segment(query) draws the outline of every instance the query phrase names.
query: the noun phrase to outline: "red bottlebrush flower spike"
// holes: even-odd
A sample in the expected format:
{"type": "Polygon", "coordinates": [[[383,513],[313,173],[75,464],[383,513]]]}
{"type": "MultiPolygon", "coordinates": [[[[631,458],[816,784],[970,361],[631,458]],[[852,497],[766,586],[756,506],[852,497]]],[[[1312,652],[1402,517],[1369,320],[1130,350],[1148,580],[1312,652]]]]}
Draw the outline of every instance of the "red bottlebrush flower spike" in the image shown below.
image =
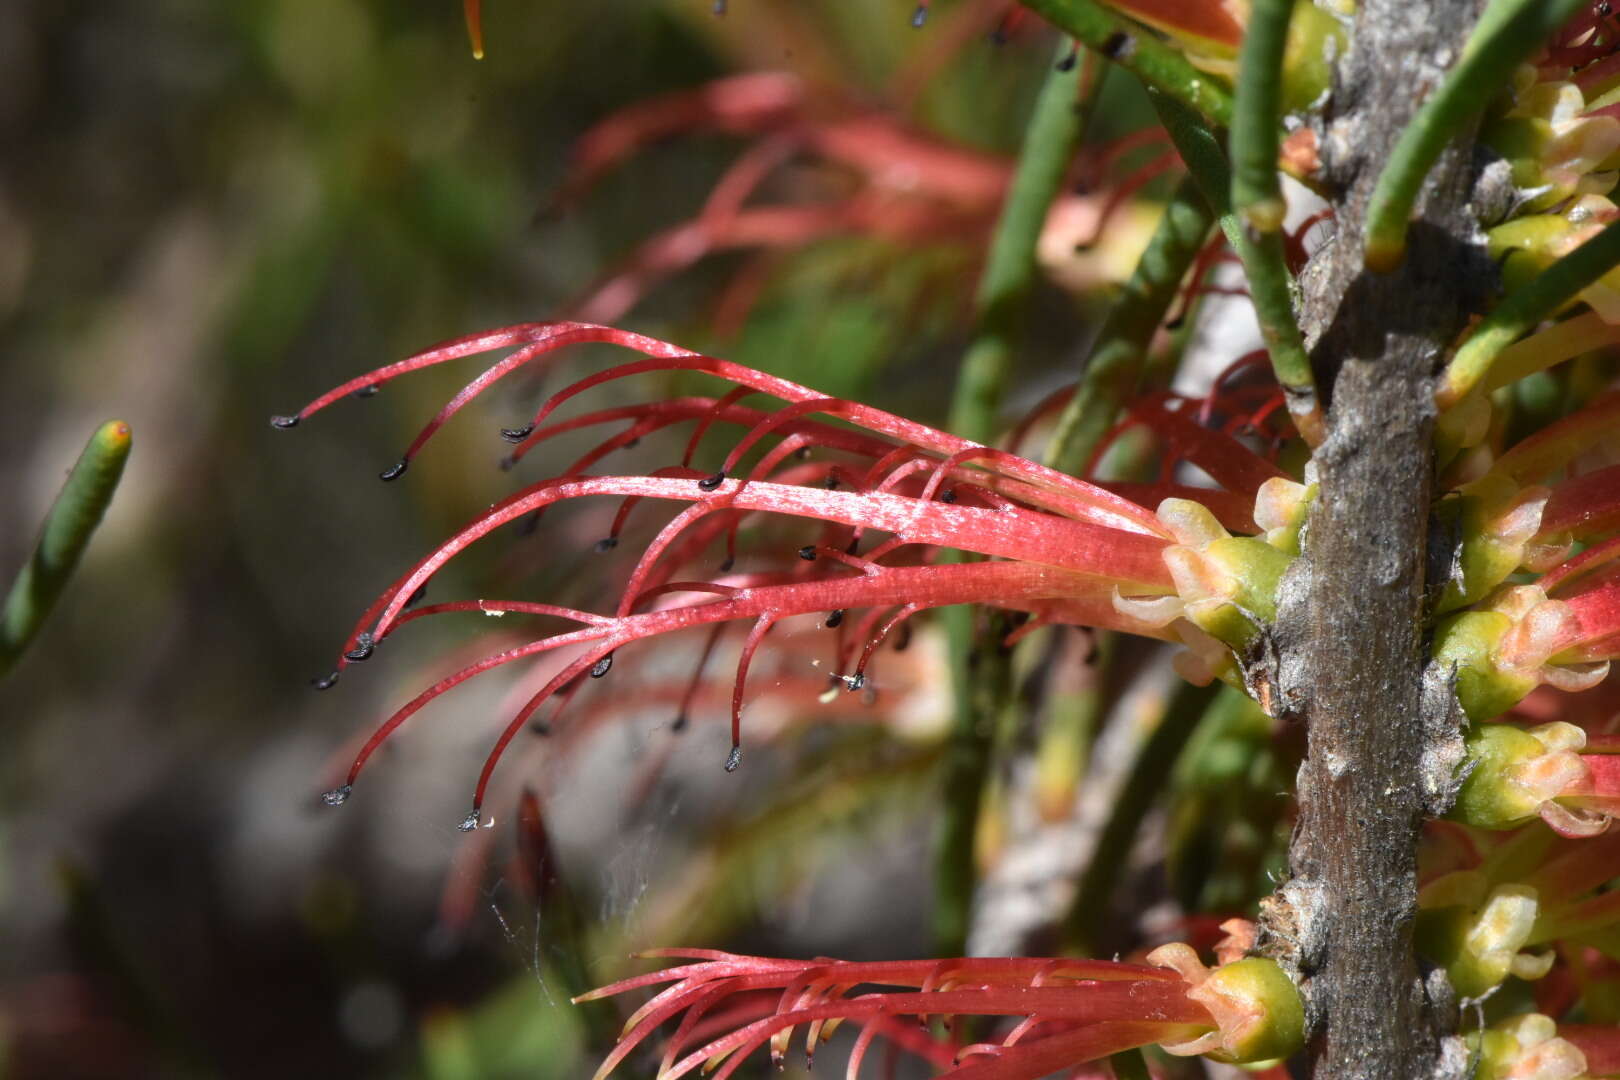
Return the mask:
{"type": "MultiPolygon", "coordinates": [[[[725,766],[737,767],[748,667],[773,625],[795,616],[867,609],[839,650],[840,679],[849,690],[862,689],[877,645],[915,614],[942,605],[980,603],[1029,613],[1034,624],[1074,623],[1212,645],[1169,607],[1162,612],[1150,604],[1177,591],[1166,554],[1178,536],[1173,527],[1123,494],[860,403],[826,396],[780,378],[627,331],[587,323],[555,322],[520,325],[454,340],[349,381],[273,424],[289,428],[340,400],[421,368],[504,347],[514,349],[454,396],[418,434],[386,478],[397,476],[446,421],[507,374],[527,365],[547,363],[563,345],[607,341],[645,357],[586,376],[556,393],[521,427],[504,430],[514,462],[557,435],[614,423],[628,424],[552,479],[530,485],[489,508],[398,579],[358,621],[336,667],[366,659],[394,630],[421,617],[477,610],[566,620],[574,626],[485,657],[439,680],[393,714],[360,749],[344,782],[325,799],[340,804],[371,754],[416,711],[468,679],[517,661],[555,654],[544,680],[501,733],[482,771],[465,828],[476,828],[491,774],[508,744],[551,698],[576,693],[585,676],[602,677],[619,651],[649,637],[743,620],[752,624],[739,660],[731,701],[732,749],[725,766]],[[412,609],[431,579],[457,553],[508,522],[530,521],[556,503],[595,495],[619,499],[622,506],[603,550],[616,546],[625,516],[638,504],[658,499],[685,505],[644,551],[611,615],[524,601],[451,601],[412,609]],[[678,576],[723,537],[730,551],[741,519],[762,513],[816,521],[823,539],[805,546],[789,571],[688,580],[678,576]],[[681,464],[638,476],[589,475],[584,470],[644,435],[683,421],[741,426],[746,431],[714,473],[681,464]],[[724,396],[624,405],[554,422],[552,413],[579,393],[641,372],[706,372],[736,387],[724,396]],[[773,412],[746,407],[738,401],[746,393],[768,394],[787,404],[773,412]],[[955,564],[934,561],[940,548],[973,553],[993,561],[955,564]],[[860,557],[854,547],[874,531],[884,537],[860,557]],[[810,450],[834,460],[800,460],[810,450]],[[745,454],[764,451],[750,466],[745,454]]],[[[1226,434],[1200,427],[1189,410],[1149,401],[1135,417],[1229,488],[1222,492],[1166,483],[1140,487],[1144,498],[1208,499],[1220,519],[1252,528],[1255,497],[1279,471],[1226,434]]]]}
{"type": "MultiPolygon", "coordinates": [[[[860,963],[821,959],[809,961],[764,959],[708,950],[658,950],[643,955],[695,961],[615,983],[579,998],[588,1001],[660,984],[669,984],[628,1019],[618,1045],[595,1073],[605,1079],[665,1022],[685,1014],[665,1047],[659,1075],[670,1079],[717,1067],[716,1080],[731,1076],[755,1050],[770,1044],[772,1058],[781,1064],[795,1028],[805,1026],[807,1056],[836,1023],[852,1021],[862,1026],[845,1075],[855,1078],[873,1037],[893,1031],[892,1018],[968,1015],[1021,1018],[1000,1040],[953,1048],[956,1065],[942,1075],[964,1080],[1031,1080],[1123,1050],[1158,1042],[1174,1053],[1214,1052],[1225,1060],[1250,1061],[1290,1054],[1303,1038],[1303,1011],[1293,986],[1272,961],[1252,957],[1209,971],[1186,946],[1167,946],[1149,956],[1163,967],[1079,959],[987,958],[860,963]],[[732,1014],[728,1028],[702,1044],[695,1037],[699,1024],[718,1004],[751,994],[757,1008],[732,1014]],[[852,995],[860,987],[891,987],[852,995]]],[[[937,1044],[923,1052],[935,1057],[937,1044]]]]}

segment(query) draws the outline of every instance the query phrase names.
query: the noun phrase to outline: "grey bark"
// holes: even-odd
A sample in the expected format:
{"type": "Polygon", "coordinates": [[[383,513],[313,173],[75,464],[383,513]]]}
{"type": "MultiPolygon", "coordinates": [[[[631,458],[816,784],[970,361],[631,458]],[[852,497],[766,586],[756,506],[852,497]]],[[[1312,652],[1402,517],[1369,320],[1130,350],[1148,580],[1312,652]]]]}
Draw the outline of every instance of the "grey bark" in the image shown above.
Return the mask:
{"type": "Polygon", "coordinates": [[[1365,0],[1320,135],[1320,150],[1337,221],[1337,239],[1319,254],[1302,279],[1301,315],[1328,418],[1328,437],[1313,459],[1320,490],[1307,525],[1304,556],[1289,575],[1266,669],[1282,714],[1307,725],[1308,753],[1298,777],[1299,817],[1290,853],[1291,879],[1263,907],[1262,948],[1294,968],[1306,1000],[1313,1038],[1302,1070],[1317,1078],[1381,1080],[1461,1075],[1454,1010],[1443,975],[1421,972],[1412,947],[1417,839],[1422,820],[1448,805],[1459,751],[1455,706],[1443,673],[1428,672],[1425,595],[1444,578],[1445,552],[1430,556],[1434,488],[1432,383],[1443,359],[1442,347],[1487,300],[1496,276],[1484,254],[1472,202],[1479,172],[1464,136],[1430,177],[1404,266],[1385,276],[1363,270],[1360,239],[1368,195],[1390,147],[1420,102],[1453,62],[1482,5],[1474,0],[1365,0]]]}

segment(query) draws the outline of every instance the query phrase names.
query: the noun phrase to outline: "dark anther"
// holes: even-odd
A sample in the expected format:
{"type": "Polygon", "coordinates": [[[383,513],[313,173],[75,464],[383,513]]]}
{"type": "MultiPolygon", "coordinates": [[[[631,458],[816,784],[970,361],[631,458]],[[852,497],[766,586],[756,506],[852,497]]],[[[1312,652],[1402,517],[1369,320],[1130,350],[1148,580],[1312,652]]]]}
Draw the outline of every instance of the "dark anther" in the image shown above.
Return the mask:
{"type": "Polygon", "coordinates": [[[271,416],[270,422],[273,427],[284,430],[293,428],[301,421],[298,415],[279,416],[271,416]]]}
{"type": "Polygon", "coordinates": [[[1057,64],[1057,70],[1061,72],[1068,72],[1073,70],[1077,66],[1078,58],[1078,51],[1072,51],[1057,64]]]}
{"type": "Polygon", "coordinates": [[[379,474],[379,478],[385,482],[395,480],[405,473],[409,464],[408,460],[403,459],[395,464],[384,470],[379,474]]]}
{"type": "Polygon", "coordinates": [[[325,792],[321,796],[321,801],[328,806],[339,806],[345,803],[352,793],[352,785],[346,784],[325,792]]]}
{"type": "Polygon", "coordinates": [[[597,541],[593,546],[593,550],[597,553],[604,553],[613,549],[618,545],[619,541],[616,536],[608,536],[597,541]]]}
{"type": "Polygon", "coordinates": [[[940,491],[938,498],[942,503],[955,503],[957,499],[957,492],[953,489],[948,488],[940,491]]]}
{"type": "Polygon", "coordinates": [[[613,663],[613,654],[609,653],[598,660],[594,663],[590,670],[590,677],[594,679],[604,677],[610,670],[613,663]]]}
{"type": "Polygon", "coordinates": [[[1100,50],[1104,56],[1111,60],[1118,60],[1127,55],[1134,49],[1134,42],[1130,35],[1122,31],[1117,31],[1106,39],[1100,50]]]}
{"type": "Polygon", "coordinates": [[[798,550],[798,556],[802,559],[808,561],[815,561],[817,558],[817,551],[815,545],[805,545],[798,550]]]}
{"type": "Polygon", "coordinates": [[[316,691],[324,691],[333,687],[339,681],[339,674],[336,670],[328,674],[311,679],[310,684],[316,691]]]}
{"type": "Polygon", "coordinates": [[[723,574],[731,572],[735,564],[735,558],[728,557],[719,564],[719,572],[723,574]]]}
{"type": "Polygon", "coordinates": [[[926,24],[928,16],[928,9],[926,4],[919,3],[915,9],[911,17],[911,27],[919,29],[926,24]]]}
{"type": "Polygon", "coordinates": [[[535,511],[529,514],[519,518],[515,526],[515,532],[520,537],[532,536],[538,529],[541,516],[540,511],[535,511]]]}
{"type": "Polygon", "coordinates": [[[534,430],[534,424],[531,423],[519,428],[502,428],[499,433],[504,440],[514,443],[522,443],[534,430]]]}
{"type": "Polygon", "coordinates": [[[845,609],[834,609],[828,615],[824,623],[825,628],[837,628],[842,622],[845,615],[845,609]]]}
{"type": "Polygon", "coordinates": [[[686,714],[681,713],[674,718],[671,724],[671,731],[678,733],[684,731],[689,724],[689,720],[686,714]]]}
{"type": "Polygon", "coordinates": [[[848,545],[846,545],[845,551],[846,555],[855,556],[858,552],[861,538],[857,536],[852,538],[848,545]]]}
{"type": "Polygon", "coordinates": [[[421,603],[427,592],[428,584],[425,582],[415,590],[407,600],[404,606],[404,610],[408,610],[421,603]]]}
{"type": "Polygon", "coordinates": [[[730,772],[734,772],[740,766],[741,760],[741,751],[739,746],[733,746],[728,755],[725,765],[725,771],[730,772]]]}
{"type": "Polygon", "coordinates": [[[699,488],[704,491],[714,491],[725,481],[726,475],[723,469],[710,476],[698,481],[699,488]]]}
{"type": "Polygon", "coordinates": [[[373,385],[364,387],[352,392],[350,396],[355,399],[366,399],[374,396],[382,389],[380,384],[373,385]]]}
{"type": "Polygon", "coordinates": [[[345,659],[355,663],[368,659],[373,654],[376,643],[371,633],[362,631],[357,637],[355,648],[345,653],[345,659]]]}
{"type": "Polygon", "coordinates": [[[798,460],[806,460],[810,456],[812,448],[808,445],[799,447],[795,452],[795,455],[798,460]]]}
{"type": "Polygon", "coordinates": [[[829,475],[825,483],[826,490],[837,490],[840,484],[839,478],[835,475],[829,475]]]}
{"type": "Polygon", "coordinates": [[[459,831],[466,832],[476,831],[480,826],[480,810],[475,808],[467,814],[467,815],[457,827],[459,831]]]}
{"type": "Polygon", "coordinates": [[[844,677],[843,680],[849,692],[855,692],[860,690],[865,686],[866,678],[864,671],[857,671],[854,675],[844,677]]]}

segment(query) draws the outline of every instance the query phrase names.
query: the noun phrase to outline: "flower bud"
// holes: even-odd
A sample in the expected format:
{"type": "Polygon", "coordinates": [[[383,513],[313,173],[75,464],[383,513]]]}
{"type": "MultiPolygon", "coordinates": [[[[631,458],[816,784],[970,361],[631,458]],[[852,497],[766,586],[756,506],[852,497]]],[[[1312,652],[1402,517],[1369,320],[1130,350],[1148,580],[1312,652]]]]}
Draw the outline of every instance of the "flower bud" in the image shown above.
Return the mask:
{"type": "Polygon", "coordinates": [[[1168,498],[1158,508],[1158,515],[1179,542],[1165,551],[1163,557],[1185,608],[1186,617],[1196,626],[1235,649],[1243,650],[1251,645],[1262,627],[1275,619],[1277,590],[1283,574],[1293,557],[1257,537],[1235,537],[1228,535],[1205,506],[1185,500],[1168,498]]]}
{"type": "Polygon", "coordinates": [[[1503,982],[1510,974],[1529,980],[1540,978],[1550,969],[1554,955],[1525,953],[1520,951],[1530,939],[1539,910],[1537,890],[1521,884],[1498,885],[1483,900],[1426,908],[1419,913],[1416,935],[1419,950],[1430,960],[1444,967],[1454,988],[1462,998],[1478,998],[1503,982]]]}
{"type": "Polygon", "coordinates": [[[1189,1042],[1163,1045],[1165,1051],[1176,1056],[1206,1055],[1221,1062],[1244,1064],[1287,1058],[1304,1044],[1304,1007],[1295,985],[1278,964],[1265,957],[1250,956],[1213,969],[1206,968],[1189,945],[1178,943],[1159,947],[1148,955],[1148,963],[1176,969],[1191,986],[1187,996],[1205,1007],[1217,1022],[1217,1030],[1189,1042]]]}
{"type": "Polygon", "coordinates": [[[1464,488],[1455,503],[1462,539],[1454,574],[1435,610],[1443,612],[1473,604],[1506,580],[1526,559],[1527,546],[1539,531],[1543,511],[1550,496],[1550,489],[1538,486],[1521,489],[1511,478],[1498,474],[1488,474],[1464,488]]]}
{"type": "Polygon", "coordinates": [[[1557,1026],[1552,1019],[1542,1014],[1530,1013],[1503,1020],[1478,1034],[1478,1066],[1475,1076],[1480,1080],[1574,1080],[1586,1074],[1587,1060],[1577,1047],[1557,1035],[1557,1026]]]}
{"type": "Polygon", "coordinates": [[[1567,788],[1585,779],[1587,770],[1578,753],[1586,741],[1582,728],[1556,721],[1530,730],[1499,723],[1477,725],[1465,735],[1467,773],[1448,817],[1478,828],[1505,829],[1519,825],[1542,813],[1545,806],[1567,788]]]}
{"type": "Polygon", "coordinates": [[[1577,195],[1601,194],[1613,187],[1613,177],[1597,172],[1620,147],[1620,121],[1609,115],[1583,115],[1589,110],[1581,87],[1567,80],[1538,81],[1534,68],[1525,65],[1515,76],[1514,107],[1504,116],[1483,128],[1480,138],[1509,162],[1515,187],[1530,193],[1524,208],[1531,213],[1545,211],[1577,195]]]}

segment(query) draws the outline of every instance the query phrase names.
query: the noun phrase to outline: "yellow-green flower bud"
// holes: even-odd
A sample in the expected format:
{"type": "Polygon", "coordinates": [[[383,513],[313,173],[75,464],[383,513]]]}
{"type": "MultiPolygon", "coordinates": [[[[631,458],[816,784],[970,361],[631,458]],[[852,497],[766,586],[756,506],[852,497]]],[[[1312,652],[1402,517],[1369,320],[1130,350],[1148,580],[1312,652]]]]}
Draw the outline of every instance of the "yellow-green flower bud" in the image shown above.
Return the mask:
{"type": "Polygon", "coordinates": [[[1176,969],[1191,986],[1187,996],[1205,1007],[1216,1021],[1217,1030],[1190,1042],[1162,1045],[1166,1052],[1179,1056],[1205,1055],[1215,1060],[1235,1064],[1248,1064],[1286,1058],[1300,1049],[1304,1039],[1304,1007],[1295,984],[1276,962],[1264,957],[1248,956],[1212,970],[1205,967],[1190,946],[1178,943],[1157,948],[1147,958],[1150,963],[1176,969]]]}
{"type": "Polygon", "coordinates": [[[1475,1035],[1479,1053],[1476,1080],[1576,1080],[1587,1072],[1587,1061],[1578,1048],[1558,1036],[1555,1022],[1543,1014],[1529,1013],[1504,1020],[1475,1035]]]}
{"type": "Polygon", "coordinates": [[[1537,890],[1520,884],[1499,885],[1481,902],[1425,909],[1419,912],[1415,937],[1421,954],[1445,968],[1452,985],[1463,998],[1479,998],[1511,975],[1526,979],[1540,978],[1551,968],[1552,953],[1534,954],[1520,952],[1531,935],[1539,909],[1537,890]]]}
{"type": "Polygon", "coordinates": [[[1454,673],[1456,695],[1466,715],[1473,721],[1487,720],[1501,714],[1514,705],[1538,685],[1539,679],[1535,675],[1514,670],[1499,670],[1493,658],[1496,647],[1513,625],[1511,617],[1496,611],[1466,611],[1442,621],[1436,628],[1433,641],[1433,656],[1444,671],[1454,673]]]}
{"type": "Polygon", "coordinates": [[[1459,790],[1458,797],[1448,817],[1479,828],[1504,829],[1520,825],[1538,815],[1546,803],[1587,773],[1577,751],[1584,745],[1584,732],[1570,724],[1554,723],[1531,729],[1522,729],[1507,723],[1478,724],[1465,735],[1466,761],[1470,770],[1459,790]]]}

